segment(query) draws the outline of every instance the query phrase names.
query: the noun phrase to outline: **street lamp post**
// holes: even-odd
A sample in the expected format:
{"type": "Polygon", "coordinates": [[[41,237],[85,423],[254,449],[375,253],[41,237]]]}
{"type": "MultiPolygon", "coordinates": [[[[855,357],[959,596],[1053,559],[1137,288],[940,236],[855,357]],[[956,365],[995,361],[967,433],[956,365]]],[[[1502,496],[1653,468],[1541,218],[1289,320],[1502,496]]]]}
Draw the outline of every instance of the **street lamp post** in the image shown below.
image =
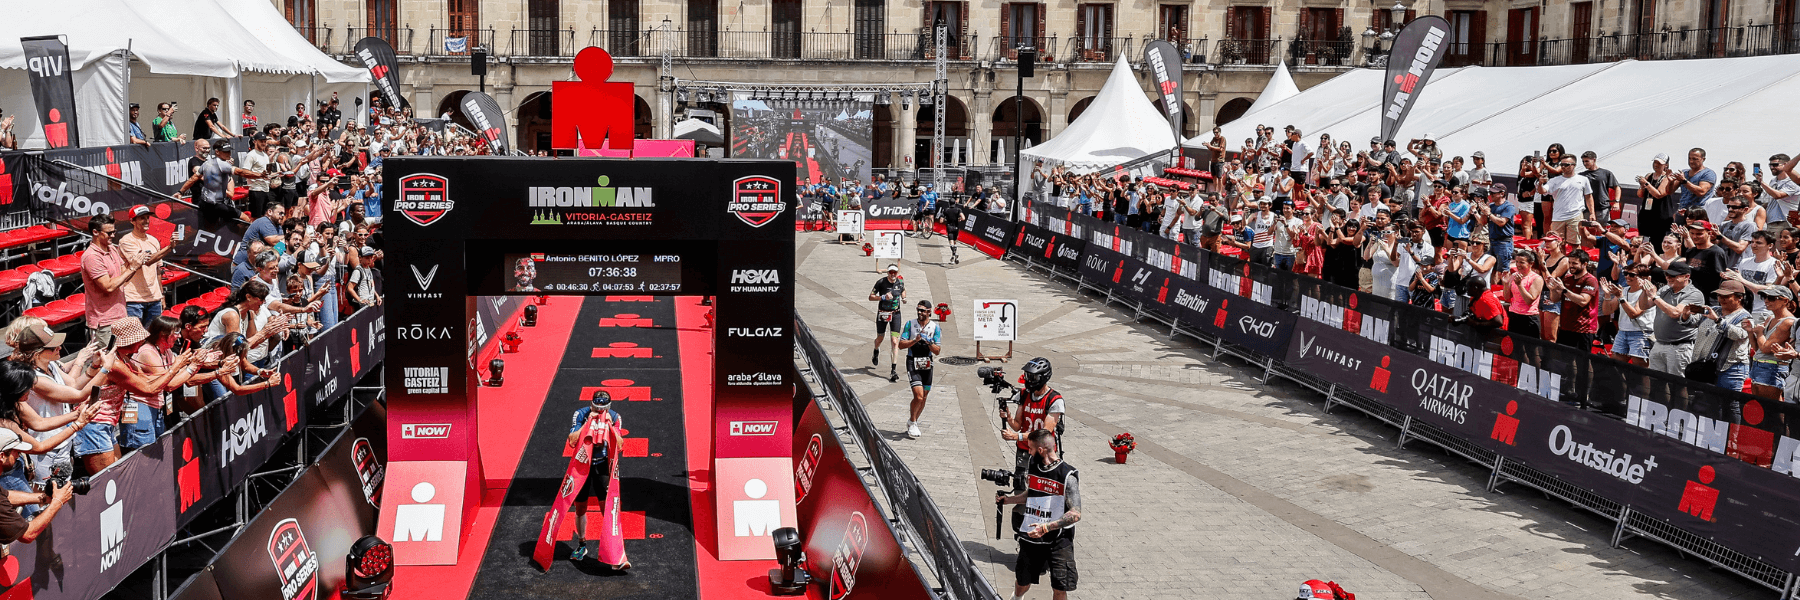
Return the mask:
{"type": "Polygon", "coordinates": [[[1023,130],[1022,110],[1023,94],[1023,81],[1034,70],[1037,51],[1034,47],[1022,47],[1017,50],[1017,88],[1014,100],[1014,117],[1015,125],[1013,150],[1014,154],[1014,171],[1013,187],[1014,197],[1011,207],[1012,214],[1017,215],[1018,207],[1024,197],[1024,186],[1025,182],[1022,178],[1023,156],[1022,134],[1023,130]]]}
{"type": "Polygon", "coordinates": [[[1397,1],[1394,5],[1387,9],[1389,16],[1387,27],[1379,32],[1373,27],[1373,23],[1361,34],[1365,41],[1365,60],[1367,65],[1371,67],[1386,67],[1388,59],[1386,52],[1391,52],[1392,48],[1391,43],[1405,23],[1403,22],[1407,9],[1405,5],[1397,1]],[[1382,48],[1382,44],[1389,44],[1385,52],[1382,48]]]}

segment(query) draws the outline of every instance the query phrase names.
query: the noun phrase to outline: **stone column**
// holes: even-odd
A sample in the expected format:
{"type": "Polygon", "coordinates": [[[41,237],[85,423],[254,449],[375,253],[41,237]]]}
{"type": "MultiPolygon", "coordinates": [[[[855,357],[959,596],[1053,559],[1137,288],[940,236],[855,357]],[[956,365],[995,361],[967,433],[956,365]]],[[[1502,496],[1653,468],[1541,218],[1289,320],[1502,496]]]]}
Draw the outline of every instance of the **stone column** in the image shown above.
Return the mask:
{"type": "Polygon", "coordinates": [[[969,153],[969,165],[991,164],[992,160],[991,153],[993,97],[992,86],[979,86],[973,91],[972,126],[970,133],[970,143],[973,147],[969,153]]]}
{"type": "Polygon", "coordinates": [[[898,169],[917,169],[917,159],[914,155],[914,148],[916,144],[916,129],[918,105],[915,103],[908,107],[903,102],[898,105],[903,107],[898,111],[899,116],[894,138],[896,147],[894,167],[898,169]]]}

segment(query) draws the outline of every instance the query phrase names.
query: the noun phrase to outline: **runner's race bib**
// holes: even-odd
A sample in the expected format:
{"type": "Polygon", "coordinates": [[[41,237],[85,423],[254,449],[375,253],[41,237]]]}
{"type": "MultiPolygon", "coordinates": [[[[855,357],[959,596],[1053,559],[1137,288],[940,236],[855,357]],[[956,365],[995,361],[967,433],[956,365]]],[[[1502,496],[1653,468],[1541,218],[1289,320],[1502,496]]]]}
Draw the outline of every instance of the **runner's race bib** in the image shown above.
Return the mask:
{"type": "Polygon", "coordinates": [[[926,371],[932,368],[933,357],[929,355],[917,356],[911,357],[913,371],[926,371]]]}

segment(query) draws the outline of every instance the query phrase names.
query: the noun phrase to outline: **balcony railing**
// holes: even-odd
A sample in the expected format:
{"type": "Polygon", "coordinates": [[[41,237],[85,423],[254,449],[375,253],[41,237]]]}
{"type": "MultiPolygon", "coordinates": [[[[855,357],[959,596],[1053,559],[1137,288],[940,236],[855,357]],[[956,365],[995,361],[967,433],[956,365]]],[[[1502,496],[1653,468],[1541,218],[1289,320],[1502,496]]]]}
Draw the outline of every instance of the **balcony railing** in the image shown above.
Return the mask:
{"type": "Polygon", "coordinates": [[[329,53],[335,49],[331,44],[332,39],[333,29],[329,27],[301,27],[295,26],[296,31],[320,50],[329,53]]]}
{"type": "Polygon", "coordinates": [[[1069,55],[1066,60],[1070,62],[1112,62],[1120,56],[1135,57],[1133,39],[1129,37],[1117,37],[1107,38],[1101,37],[1071,36],[1067,41],[1069,55]]]}
{"type": "Polygon", "coordinates": [[[572,29],[563,30],[547,29],[514,29],[510,33],[505,56],[528,57],[571,57],[580,49],[575,42],[576,32],[572,29]]]}
{"type": "Polygon", "coordinates": [[[1282,43],[1281,39],[1228,39],[1219,40],[1215,54],[1221,64],[1270,65],[1275,65],[1282,43]]]}
{"type": "Polygon", "coordinates": [[[1350,64],[1351,57],[1355,50],[1354,42],[1319,40],[1293,40],[1287,44],[1287,54],[1286,59],[1289,65],[1345,66],[1350,64]]]}
{"type": "Polygon", "coordinates": [[[1598,63],[1626,60],[1673,60],[1757,56],[1800,53],[1800,23],[1785,23],[1706,29],[1692,29],[1571,39],[1549,39],[1533,41],[1501,41],[1470,47],[1452,44],[1443,64],[1447,66],[1520,66],[1598,63]]]}
{"type": "Polygon", "coordinates": [[[1058,57],[1057,52],[1058,38],[1053,35],[1049,36],[1026,37],[998,36],[993,37],[992,51],[985,57],[989,60],[1017,60],[1017,50],[1021,47],[1029,47],[1037,50],[1036,61],[1040,63],[1055,63],[1058,57]]]}
{"type": "Polygon", "coordinates": [[[430,44],[425,53],[430,56],[466,56],[476,48],[487,48],[492,53],[495,47],[495,29],[457,30],[431,28],[429,32],[430,44]]]}
{"type": "Polygon", "coordinates": [[[385,28],[349,27],[344,41],[342,54],[354,54],[354,47],[357,42],[366,37],[376,37],[388,42],[399,55],[413,54],[413,30],[409,28],[393,27],[385,28]]]}
{"type": "MultiPolygon", "coordinates": [[[[604,48],[615,57],[659,57],[665,50],[674,58],[772,59],[833,61],[888,60],[932,60],[931,36],[919,34],[861,34],[850,32],[817,32],[666,30],[594,30],[587,36],[586,44],[604,48]]],[[[559,54],[521,53],[547,49],[545,45],[531,46],[524,41],[527,30],[516,30],[506,56],[569,56],[580,49],[559,48],[559,54]]],[[[973,34],[950,39],[948,45],[951,60],[973,60],[978,43],[973,34]]],[[[568,32],[556,31],[558,37],[581,37],[568,32]]]]}

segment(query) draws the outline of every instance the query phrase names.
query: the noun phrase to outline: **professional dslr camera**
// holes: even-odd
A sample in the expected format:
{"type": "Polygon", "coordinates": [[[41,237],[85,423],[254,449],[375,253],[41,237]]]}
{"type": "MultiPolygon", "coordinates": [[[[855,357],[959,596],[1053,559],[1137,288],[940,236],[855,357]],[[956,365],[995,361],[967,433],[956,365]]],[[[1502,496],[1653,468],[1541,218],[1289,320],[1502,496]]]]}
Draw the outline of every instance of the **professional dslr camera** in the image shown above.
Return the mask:
{"type": "Polygon", "coordinates": [[[89,477],[72,478],[70,472],[62,466],[53,468],[51,476],[39,484],[43,491],[50,491],[52,483],[57,487],[72,486],[72,491],[78,495],[87,495],[92,488],[89,477]]]}
{"type": "Polygon", "coordinates": [[[996,399],[999,411],[1004,415],[1007,411],[1007,404],[1017,397],[1018,390],[1006,380],[1006,375],[1002,367],[984,367],[977,368],[977,374],[981,379],[983,384],[989,387],[991,393],[996,394],[996,399]]]}

